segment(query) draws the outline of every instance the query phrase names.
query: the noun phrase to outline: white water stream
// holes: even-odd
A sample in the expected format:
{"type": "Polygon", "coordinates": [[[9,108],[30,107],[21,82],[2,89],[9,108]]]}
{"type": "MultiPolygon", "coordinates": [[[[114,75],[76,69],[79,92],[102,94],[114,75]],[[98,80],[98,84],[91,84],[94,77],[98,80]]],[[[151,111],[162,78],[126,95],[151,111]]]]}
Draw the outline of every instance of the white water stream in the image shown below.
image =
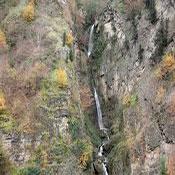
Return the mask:
{"type": "MultiPolygon", "coordinates": [[[[104,127],[103,121],[102,118],[102,113],[99,100],[97,92],[95,88],[94,89],[94,96],[96,105],[97,115],[98,123],[100,130],[104,132],[107,138],[108,141],[109,139],[109,137],[105,128],[104,127]]],[[[107,161],[105,157],[105,161],[103,161],[102,165],[103,171],[103,175],[108,175],[107,167],[106,163],[107,165],[107,161]]],[[[105,143],[103,143],[99,148],[98,155],[99,157],[103,157],[103,152],[104,152],[103,148],[105,145],[105,143]]]]}
{"type": "Polygon", "coordinates": [[[100,104],[97,92],[95,88],[94,89],[94,95],[96,106],[98,121],[98,125],[100,130],[104,130],[104,127],[102,117],[102,113],[100,104]]]}
{"type": "MultiPolygon", "coordinates": [[[[95,86],[94,89],[94,95],[96,107],[97,113],[97,117],[99,129],[106,135],[107,140],[109,140],[109,137],[107,131],[104,127],[102,113],[99,99],[95,86]]],[[[99,147],[98,156],[99,157],[100,157],[104,158],[104,162],[103,160],[102,165],[103,175],[108,175],[107,166],[107,160],[105,156],[104,155],[104,146],[107,144],[105,143],[101,143],[103,144],[99,147]]],[[[87,52],[88,58],[89,58],[92,52],[93,48],[93,39],[95,24],[93,24],[90,29],[90,33],[88,47],[88,54],[87,52]]]]}
{"type": "Polygon", "coordinates": [[[89,58],[91,54],[93,49],[93,37],[95,25],[94,23],[91,27],[90,32],[89,40],[88,47],[88,56],[89,58]]]}

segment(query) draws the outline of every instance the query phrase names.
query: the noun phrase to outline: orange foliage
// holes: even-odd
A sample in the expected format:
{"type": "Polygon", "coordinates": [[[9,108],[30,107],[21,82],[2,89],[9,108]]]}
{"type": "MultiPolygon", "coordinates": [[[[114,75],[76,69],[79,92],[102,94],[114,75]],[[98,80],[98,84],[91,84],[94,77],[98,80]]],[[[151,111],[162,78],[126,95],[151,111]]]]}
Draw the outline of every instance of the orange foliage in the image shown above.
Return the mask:
{"type": "Polygon", "coordinates": [[[0,29],[0,46],[5,46],[6,44],[6,37],[3,31],[0,29]]]}
{"type": "Polygon", "coordinates": [[[35,6],[34,2],[36,1],[33,0],[29,2],[27,6],[26,6],[22,12],[22,15],[23,19],[24,19],[28,22],[30,22],[34,20],[35,14],[35,6]]]}
{"type": "Polygon", "coordinates": [[[89,162],[90,157],[88,153],[84,153],[80,156],[79,161],[79,163],[81,167],[86,167],[87,165],[88,160],[89,162]]]}
{"type": "Polygon", "coordinates": [[[57,76],[58,84],[60,88],[64,88],[68,86],[68,81],[67,74],[65,70],[60,68],[60,69],[57,70],[57,76]]]}
{"type": "Polygon", "coordinates": [[[169,69],[167,68],[172,69],[173,68],[174,70],[175,66],[175,54],[169,53],[168,55],[167,53],[162,62],[163,67],[169,69]]]}
{"type": "Polygon", "coordinates": [[[156,69],[155,74],[157,78],[161,79],[168,73],[172,73],[175,69],[175,54],[173,53],[168,53],[170,54],[166,54],[163,59],[158,68],[156,69]]]}
{"type": "Polygon", "coordinates": [[[2,111],[6,108],[5,104],[5,100],[4,95],[1,91],[0,93],[0,111],[2,111]]]}

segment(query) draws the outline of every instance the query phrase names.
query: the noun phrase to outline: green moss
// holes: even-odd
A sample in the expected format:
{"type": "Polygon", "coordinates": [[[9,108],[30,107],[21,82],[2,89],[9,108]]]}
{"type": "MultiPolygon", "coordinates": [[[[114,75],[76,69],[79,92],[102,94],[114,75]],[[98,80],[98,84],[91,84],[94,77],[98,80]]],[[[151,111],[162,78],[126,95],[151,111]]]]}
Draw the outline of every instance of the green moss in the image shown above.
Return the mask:
{"type": "Polygon", "coordinates": [[[18,173],[16,174],[21,175],[40,175],[41,173],[41,171],[39,167],[26,167],[21,169],[20,169],[18,173]]]}
{"type": "Polygon", "coordinates": [[[73,140],[75,140],[79,138],[80,134],[81,127],[81,123],[80,119],[79,119],[75,117],[71,117],[69,120],[68,125],[69,123],[69,130],[73,140]]]}
{"type": "Polygon", "coordinates": [[[167,175],[167,171],[166,162],[166,158],[163,156],[161,156],[160,159],[160,175],[167,175]]]}
{"type": "Polygon", "coordinates": [[[83,138],[81,139],[77,139],[74,143],[73,141],[72,147],[71,149],[73,153],[74,153],[76,157],[80,157],[83,153],[87,153],[91,155],[92,155],[93,149],[93,147],[89,139],[87,138],[83,138]]]}
{"type": "Polygon", "coordinates": [[[138,100],[138,96],[135,94],[133,95],[131,95],[130,100],[130,104],[131,106],[135,106],[137,104],[138,100]]]}
{"type": "Polygon", "coordinates": [[[15,129],[16,124],[15,119],[14,121],[10,115],[2,114],[4,115],[0,115],[0,127],[5,133],[9,133],[14,129],[15,129]]]}
{"type": "Polygon", "coordinates": [[[97,12],[97,3],[99,2],[95,1],[90,1],[86,7],[86,12],[87,14],[86,15],[84,28],[85,30],[91,25],[94,23],[95,16],[97,12]]]}
{"type": "Polygon", "coordinates": [[[52,161],[55,161],[59,164],[63,162],[70,154],[71,153],[70,150],[70,145],[69,145],[66,143],[61,139],[54,144],[53,145],[50,150],[50,154],[52,161]]]}
{"type": "Polygon", "coordinates": [[[114,168],[116,172],[118,170],[123,172],[124,174],[129,175],[130,173],[130,164],[129,151],[128,144],[126,138],[122,132],[117,134],[113,137],[112,141],[112,145],[113,145],[110,153],[109,154],[109,160],[110,160],[109,164],[111,171],[112,172],[114,168]]]}
{"type": "Polygon", "coordinates": [[[94,66],[97,71],[100,67],[102,60],[103,51],[104,51],[107,45],[107,43],[105,39],[102,34],[103,33],[96,35],[94,41],[94,47],[93,51],[92,56],[94,59],[94,66]]]}
{"type": "Polygon", "coordinates": [[[117,4],[119,10],[121,14],[124,14],[125,12],[125,5],[124,0],[119,0],[119,2],[117,4]]]}
{"type": "Polygon", "coordinates": [[[84,119],[85,121],[85,126],[87,135],[90,137],[91,141],[93,144],[93,145],[98,146],[101,144],[100,134],[97,129],[95,125],[94,126],[94,122],[91,121],[88,114],[86,114],[84,119]]]}

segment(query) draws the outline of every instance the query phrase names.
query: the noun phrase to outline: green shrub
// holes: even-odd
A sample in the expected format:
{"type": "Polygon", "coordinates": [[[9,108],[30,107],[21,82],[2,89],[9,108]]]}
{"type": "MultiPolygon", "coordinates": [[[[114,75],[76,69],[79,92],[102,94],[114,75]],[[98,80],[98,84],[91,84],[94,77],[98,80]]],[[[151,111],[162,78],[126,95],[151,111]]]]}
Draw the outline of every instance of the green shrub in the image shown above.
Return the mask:
{"type": "Polygon", "coordinates": [[[118,8],[121,14],[124,14],[125,12],[125,4],[124,0],[119,0],[117,6],[118,4],[118,8]]]}
{"type": "Polygon", "coordinates": [[[80,167],[85,168],[87,168],[89,166],[92,159],[93,147],[91,143],[88,139],[89,138],[86,138],[82,139],[81,140],[79,139],[75,141],[72,147],[72,150],[74,154],[78,157],[79,157],[79,163],[80,167]]]}
{"type": "Polygon", "coordinates": [[[59,164],[63,162],[70,153],[70,148],[68,144],[66,143],[65,143],[61,138],[58,142],[54,143],[50,149],[50,154],[49,154],[51,159],[54,161],[55,161],[59,164]]]}
{"type": "Polygon", "coordinates": [[[97,13],[97,2],[93,0],[94,1],[90,1],[86,6],[86,11],[85,24],[84,28],[86,29],[95,22],[94,21],[94,20],[97,13]]]}
{"type": "Polygon", "coordinates": [[[137,104],[138,100],[138,96],[135,94],[131,95],[127,95],[123,97],[123,105],[127,106],[125,107],[135,106],[137,104]]]}
{"type": "Polygon", "coordinates": [[[81,126],[80,119],[78,119],[74,117],[70,118],[70,119],[68,123],[69,125],[69,130],[71,134],[73,140],[75,140],[79,138],[81,126]]]}
{"type": "Polygon", "coordinates": [[[135,106],[138,101],[138,96],[134,94],[135,95],[131,95],[131,97],[130,102],[131,106],[135,106]]]}
{"type": "Polygon", "coordinates": [[[94,42],[94,46],[92,54],[92,56],[94,59],[94,65],[97,70],[98,70],[101,64],[102,60],[103,51],[104,51],[107,45],[107,41],[105,39],[102,34],[99,34],[95,36],[94,42]]]}
{"type": "Polygon", "coordinates": [[[160,159],[160,175],[167,175],[166,161],[165,157],[163,156],[161,156],[160,159]]]}
{"type": "Polygon", "coordinates": [[[28,167],[24,168],[19,171],[19,175],[40,175],[41,173],[41,171],[39,167],[28,167]]]}
{"type": "Polygon", "coordinates": [[[94,122],[91,121],[88,115],[86,115],[85,118],[85,126],[87,135],[90,137],[91,141],[93,144],[93,145],[98,146],[100,145],[101,141],[100,137],[98,136],[100,135],[97,130],[96,125],[95,127],[94,122]]]}

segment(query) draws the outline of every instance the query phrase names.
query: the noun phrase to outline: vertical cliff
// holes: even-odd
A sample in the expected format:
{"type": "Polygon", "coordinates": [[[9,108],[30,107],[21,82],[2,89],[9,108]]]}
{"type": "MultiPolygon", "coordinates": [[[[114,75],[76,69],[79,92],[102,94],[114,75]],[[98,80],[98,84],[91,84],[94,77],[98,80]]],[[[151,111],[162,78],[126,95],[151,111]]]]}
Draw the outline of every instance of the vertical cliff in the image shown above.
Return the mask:
{"type": "Polygon", "coordinates": [[[78,63],[74,44],[75,40],[72,29],[73,23],[71,15],[75,7],[74,1],[68,2],[69,1],[31,0],[16,0],[12,1],[0,1],[1,14],[0,43],[0,135],[1,139],[0,152],[0,174],[5,175],[13,175],[18,174],[22,175],[55,174],[89,174],[90,164],[92,157],[92,144],[89,137],[86,133],[83,110],[80,97],[80,90],[78,70],[78,63]]]}
{"type": "Polygon", "coordinates": [[[174,174],[174,164],[173,164],[175,149],[174,142],[175,144],[175,125],[173,108],[174,108],[174,72],[175,54],[174,49],[175,37],[174,33],[175,11],[175,5],[173,1],[163,1],[159,0],[151,1],[113,1],[108,3],[108,5],[96,19],[94,46],[92,57],[93,74],[98,85],[98,91],[101,97],[102,109],[106,127],[111,129],[111,141],[110,146],[106,148],[108,153],[110,174],[162,174],[166,173],[170,174],[174,174]]]}

